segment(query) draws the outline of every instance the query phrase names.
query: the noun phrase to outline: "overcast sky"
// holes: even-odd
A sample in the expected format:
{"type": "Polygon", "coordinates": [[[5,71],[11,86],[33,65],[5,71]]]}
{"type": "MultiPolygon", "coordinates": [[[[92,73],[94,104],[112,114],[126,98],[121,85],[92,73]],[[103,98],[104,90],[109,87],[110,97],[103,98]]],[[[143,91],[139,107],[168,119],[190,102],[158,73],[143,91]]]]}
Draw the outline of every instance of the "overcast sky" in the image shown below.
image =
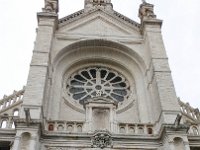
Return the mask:
{"type": "MultiPolygon", "coordinates": [[[[158,18],[164,20],[164,23],[162,29],[165,45],[168,56],[174,82],[176,88],[177,96],[181,98],[184,102],[189,102],[192,106],[200,108],[200,30],[200,8],[199,10],[200,0],[146,0],[155,5],[155,12],[158,18]]],[[[40,12],[43,5],[43,0],[0,0],[0,19],[1,17],[0,26],[0,100],[4,94],[9,95],[15,90],[20,90],[26,83],[30,63],[32,54],[34,39],[35,41],[35,31],[37,24],[36,12],[40,12]]],[[[139,22],[138,16],[138,10],[141,0],[112,0],[115,10],[138,22],[139,22]]],[[[60,10],[59,17],[63,17],[83,8],[84,0],[60,0],[60,10]]]]}

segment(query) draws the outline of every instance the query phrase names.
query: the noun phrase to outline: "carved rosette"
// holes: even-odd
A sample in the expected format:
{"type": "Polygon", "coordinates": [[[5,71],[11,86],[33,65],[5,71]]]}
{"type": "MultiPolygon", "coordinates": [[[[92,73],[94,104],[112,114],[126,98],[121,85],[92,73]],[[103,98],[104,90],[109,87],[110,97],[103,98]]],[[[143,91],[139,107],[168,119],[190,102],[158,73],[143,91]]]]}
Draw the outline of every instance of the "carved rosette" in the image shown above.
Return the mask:
{"type": "Polygon", "coordinates": [[[107,131],[102,130],[98,131],[95,131],[95,132],[91,140],[92,144],[91,146],[95,148],[100,148],[102,149],[107,147],[112,146],[112,141],[111,134],[107,131]]]}
{"type": "Polygon", "coordinates": [[[58,0],[45,0],[45,7],[43,8],[43,12],[48,12],[57,13],[58,11],[58,0]]]}

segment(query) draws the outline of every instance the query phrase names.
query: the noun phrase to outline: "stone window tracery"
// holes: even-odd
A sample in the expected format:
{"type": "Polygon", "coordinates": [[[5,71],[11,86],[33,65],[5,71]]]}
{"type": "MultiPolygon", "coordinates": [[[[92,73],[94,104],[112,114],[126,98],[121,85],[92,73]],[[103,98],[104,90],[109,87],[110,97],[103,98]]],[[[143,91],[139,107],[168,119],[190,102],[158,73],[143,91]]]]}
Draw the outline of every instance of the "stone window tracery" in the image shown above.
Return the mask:
{"type": "Polygon", "coordinates": [[[88,68],[82,69],[72,75],[67,81],[66,87],[68,95],[73,99],[79,101],[83,105],[83,101],[91,98],[98,97],[103,97],[111,99],[116,101],[121,102],[128,98],[130,93],[130,87],[128,82],[124,76],[115,71],[111,69],[99,67],[90,67],[92,68],[88,68]]]}

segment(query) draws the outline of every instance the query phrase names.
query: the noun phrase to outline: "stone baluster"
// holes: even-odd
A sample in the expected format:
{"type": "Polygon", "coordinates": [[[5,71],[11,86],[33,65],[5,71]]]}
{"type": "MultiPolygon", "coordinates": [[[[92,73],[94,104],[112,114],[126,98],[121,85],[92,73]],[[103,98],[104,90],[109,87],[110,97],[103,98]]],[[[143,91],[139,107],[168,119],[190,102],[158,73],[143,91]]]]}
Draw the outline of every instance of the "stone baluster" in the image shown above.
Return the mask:
{"type": "Polygon", "coordinates": [[[6,101],[4,101],[3,105],[3,109],[7,108],[6,107],[6,101]]]}
{"type": "Polygon", "coordinates": [[[147,125],[145,125],[143,126],[144,134],[148,134],[148,130],[147,125]]]}
{"type": "Polygon", "coordinates": [[[67,122],[65,122],[64,125],[64,131],[67,131],[67,122]]]}
{"type": "Polygon", "coordinates": [[[54,122],[54,131],[58,131],[58,122],[54,122]]]}
{"type": "Polygon", "coordinates": [[[13,98],[13,104],[16,103],[16,97],[17,99],[16,94],[13,98]]]}
{"type": "Polygon", "coordinates": [[[136,123],[135,128],[135,133],[138,134],[138,125],[136,123]]]}
{"type": "Polygon", "coordinates": [[[198,109],[196,109],[195,112],[197,119],[198,120],[200,121],[200,113],[198,109]]]}
{"type": "Polygon", "coordinates": [[[12,117],[9,117],[8,120],[7,124],[7,128],[12,128],[12,117]]]}
{"type": "Polygon", "coordinates": [[[8,101],[8,106],[11,106],[11,98],[9,98],[8,101]]]}

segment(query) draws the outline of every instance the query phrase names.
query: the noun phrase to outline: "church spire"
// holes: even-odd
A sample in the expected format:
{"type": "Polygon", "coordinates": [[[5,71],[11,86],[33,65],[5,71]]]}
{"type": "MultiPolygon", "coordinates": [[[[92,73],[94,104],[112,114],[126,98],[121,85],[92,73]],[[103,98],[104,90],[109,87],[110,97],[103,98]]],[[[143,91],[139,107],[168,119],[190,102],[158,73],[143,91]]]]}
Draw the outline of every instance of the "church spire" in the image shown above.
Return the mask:
{"type": "Polygon", "coordinates": [[[91,10],[89,9],[96,8],[102,8],[108,10],[109,10],[113,8],[111,1],[112,0],[85,0],[85,9],[89,10],[88,9],[91,10]]]}

